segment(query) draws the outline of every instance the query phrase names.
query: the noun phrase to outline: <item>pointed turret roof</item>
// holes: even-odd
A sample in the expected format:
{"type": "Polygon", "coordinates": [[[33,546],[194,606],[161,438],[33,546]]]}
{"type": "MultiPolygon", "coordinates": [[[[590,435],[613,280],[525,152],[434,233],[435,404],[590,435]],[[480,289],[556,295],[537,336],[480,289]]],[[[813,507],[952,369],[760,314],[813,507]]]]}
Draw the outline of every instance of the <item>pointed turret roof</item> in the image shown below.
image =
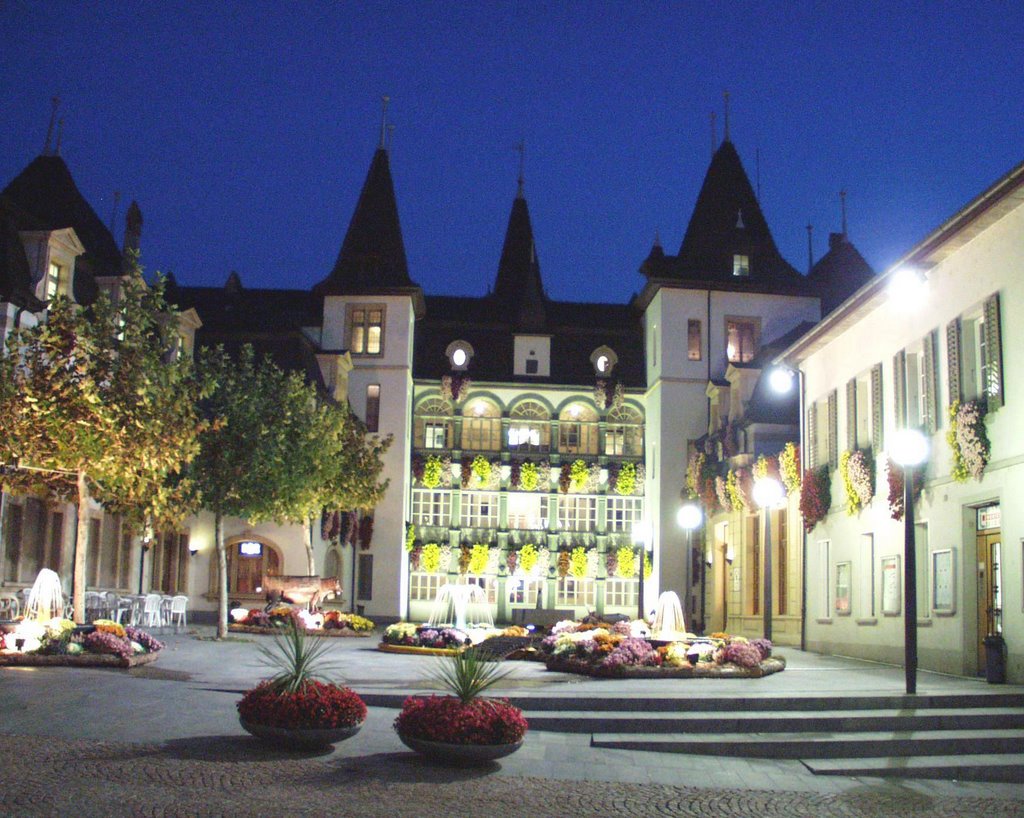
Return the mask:
{"type": "Polygon", "coordinates": [[[76,263],[74,298],[81,303],[91,303],[97,294],[94,276],[120,275],[122,255],[114,237],[79,191],[63,158],[58,155],[41,155],[32,161],[3,191],[18,207],[30,214],[42,224],[41,229],[54,230],[72,227],[86,251],[76,263]]]}
{"type": "MultiPolygon", "coordinates": [[[[714,154],[706,175],[678,255],[665,258],[671,261],[671,277],[704,283],[725,282],[760,290],[779,288],[789,291],[806,289],[806,282],[796,269],[783,259],[778,250],[739,156],[732,142],[726,139],[714,154]],[[749,259],[749,275],[734,276],[734,258],[738,254],[749,259]]],[[[662,265],[644,265],[648,269],[656,274],[662,265]]]]}
{"type": "Polygon", "coordinates": [[[529,331],[538,331],[544,327],[546,295],[544,291],[527,202],[520,190],[513,202],[499,265],[493,296],[514,319],[518,328],[529,331]]]}
{"type": "Polygon", "coordinates": [[[387,150],[380,146],[375,153],[335,265],[328,277],[315,287],[318,293],[331,295],[378,292],[389,290],[416,287],[409,275],[387,150]]]}
{"type": "Polygon", "coordinates": [[[829,237],[829,251],[813,265],[808,277],[808,282],[815,287],[821,299],[823,317],[875,276],[875,272],[844,233],[831,233],[829,237]]]}

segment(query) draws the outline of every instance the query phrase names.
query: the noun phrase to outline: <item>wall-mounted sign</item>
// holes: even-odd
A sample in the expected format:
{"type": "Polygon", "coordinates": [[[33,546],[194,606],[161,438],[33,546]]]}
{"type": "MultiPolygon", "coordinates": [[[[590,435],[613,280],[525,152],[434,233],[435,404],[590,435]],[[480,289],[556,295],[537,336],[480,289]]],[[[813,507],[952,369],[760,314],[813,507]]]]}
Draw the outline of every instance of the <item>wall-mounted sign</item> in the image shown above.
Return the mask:
{"type": "Polygon", "coordinates": [[[1001,528],[1001,506],[997,505],[993,505],[977,509],[977,531],[983,531],[1001,528]]]}
{"type": "Polygon", "coordinates": [[[932,552],[932,609],[939,614],[953,614],[956,610],[955,583],[955,566],[953,549],[945,549],[932,552]]]}
{"type": "Polygon", "coordinates": [[[899,615],[901,608],[901,596],[902,580],[900,574],[900,558],[896,556],[882,557],[881,565],[882,569],[882,614],[888,616],[894,616],[899,615]]]}
{"type": "Polygon", "coordinates": [[[259,542],[253,541],[244,541],[239,543],[239,552],[241,556],[252,557],[258,557],[262,556],[263,545],[259,542]]]}

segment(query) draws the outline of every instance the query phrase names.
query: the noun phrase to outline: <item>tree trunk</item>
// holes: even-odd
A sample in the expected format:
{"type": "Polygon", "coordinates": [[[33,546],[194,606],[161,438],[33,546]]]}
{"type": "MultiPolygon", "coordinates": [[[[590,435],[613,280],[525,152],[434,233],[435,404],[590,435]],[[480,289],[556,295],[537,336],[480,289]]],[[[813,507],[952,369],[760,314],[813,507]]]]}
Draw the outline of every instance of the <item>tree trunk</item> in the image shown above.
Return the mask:
{"type": "Polygon", "coordinates": [[[222,639],[228,635],[228,584],[226,552],[223,535],[222,518],[219,510],[215,515],[215,537],[218,565],[218,609],[217,638],[222,639]]]}
{"type": "Polygon", "coordinates": [[[86,560],[87,554],[89,516],[89,492],[84,469],[80,466],[77,471],[78,505],[77,524],[72,583],[73,607],[73,617],[75,622],[79,624],[85,624],[86,560]]]}
{"type": "Polygon", "coordinates": [[[307,575],[312,576],[316,575],[315,562],[313,544],[313,525],[312,520],[307,519],[303,524],[307,561],[307,575]]]}

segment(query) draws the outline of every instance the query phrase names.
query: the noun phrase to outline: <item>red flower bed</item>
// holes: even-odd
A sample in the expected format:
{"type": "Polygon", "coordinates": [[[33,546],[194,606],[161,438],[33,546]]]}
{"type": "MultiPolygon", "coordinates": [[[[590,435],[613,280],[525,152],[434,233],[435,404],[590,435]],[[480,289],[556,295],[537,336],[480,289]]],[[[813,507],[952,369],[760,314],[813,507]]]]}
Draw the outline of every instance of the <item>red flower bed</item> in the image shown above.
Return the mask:
{"type": "Polygon", "coordinates": [[[502,699],[478,698],[464,704],[459,698],[448,696],[410,697],[405,700],[402,711],[393,723],[397,732],[410,738],[454,744],[481,745],[511,744],[520,741],[528,730],[528,725],[520,710],[502,699]]]}
{"type": "Polygon", "coordinates": [[[349,688],[315,681],[307,681],[297,693],[278,692],[269,681],[264,681],[254,688],[247,691],[237,705],[240,716],[244,721],[261,725],[286,728],[306,728],[325,729],[354,726],[363,722],[367,714],[366,706],[359,696],[349,688]]]}

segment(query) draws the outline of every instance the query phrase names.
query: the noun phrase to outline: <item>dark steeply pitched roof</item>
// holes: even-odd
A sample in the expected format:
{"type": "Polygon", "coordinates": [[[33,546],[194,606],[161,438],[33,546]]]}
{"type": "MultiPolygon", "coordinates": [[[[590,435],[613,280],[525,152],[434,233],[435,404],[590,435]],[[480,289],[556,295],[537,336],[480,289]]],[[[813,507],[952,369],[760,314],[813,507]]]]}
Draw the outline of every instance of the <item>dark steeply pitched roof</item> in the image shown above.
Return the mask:
{"type": "Polygon", "coordinates": [[[120,275],[122,255],[113,236],[78,189],[64,160],[58,155],[41,155],[32,161],[3,191],[16,205],[36,218],[41,224],[41,229],[54,230],[72,227],[86,251],[76,262],[74,298],[81,303],[91,303],[97,295],[94,276],[120,275]]]}
{"type": "Polygon", "coordinates": [[[42,309],[46,306],[32,293],[31,270],[19,233],[20,229],[32,229],[31,217],[19,210],[6,196],[0,195],[0,301],[11,303],[35,312],[42,309]]]}
{"type": "Polygon", "coordinates": [[[831,233],[829,237],[829,251],[814,264],[808,276],[808,280],[817,290],[821,298],[822,316],[830,312],[875,275],[874,271],[844,233],[831,233]]]}
{"type": "Polygon", "coordinates": [[[527,331],[535,331],[543,327],[545,320],[545,305],[546,301],[527,203],[521,192],[515,198],[510,215],[498,270],[493,296],[508,312],[514,315],[518,328],[527,331]]]}
{"type": "Polygon", "coordinates": [[[319,294],[348,294],[415,287],[409,276],[387,150],[379,147],[375,153],[335,265],[328,277],[317,285],[316,289],[319,294]]]}
{"type": "Polygon", "coordinates": [[[615,351],[619,361],[612,375],[628,387],[644,387],[646,380],[643,352],[643,336],[639,313],[630,306],[600,303],[546,302],[545,324],[538,334],[551,336],[551,375],[545,378],[513,374],[514,339],[518,328],[515,316],[496,299],[444,296],[426,296],[426,315],[417,321],[413,366],[414,378],[436,380],[451,372],[446,350],[451,341],[464,340],[472,345],[474,354],[468,369],[469,376],[475,381],[592,386],[597,378],[589,357],[597,347],[606,345],[615,351]]]}
{"type": "Polygon", "coordinates": [[[640,270],[650,278],[677,279],[705,286],[722,284],[728,289],[806,294],[811,293],[805,280],[780,254],[735,147],[726,139],[715,153],[709,167],[678,255],[665,257],[656,246],[640,270]],[[734,276],[733,263],[736,253],[749,257],[750,276],[734,276]]]}

